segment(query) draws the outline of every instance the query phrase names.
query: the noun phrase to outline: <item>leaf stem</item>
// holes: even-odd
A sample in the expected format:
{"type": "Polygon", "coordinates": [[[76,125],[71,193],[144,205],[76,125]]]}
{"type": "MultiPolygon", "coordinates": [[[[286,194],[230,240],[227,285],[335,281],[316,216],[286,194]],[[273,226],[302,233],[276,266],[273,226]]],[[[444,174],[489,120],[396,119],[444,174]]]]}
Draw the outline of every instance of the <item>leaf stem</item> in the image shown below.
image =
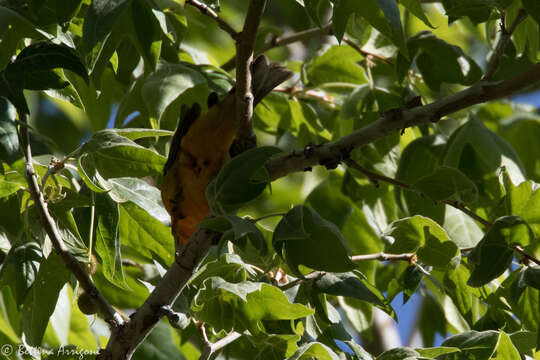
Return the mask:
{"type": "Polygon", "coordinates": [[[257,218],[251,219],[249,220],[255,223],[257,222],[268,218],[281,216],[281,217],[286,215],[286,213],[270,213],[272,214],[267,214],[257,218]]]}

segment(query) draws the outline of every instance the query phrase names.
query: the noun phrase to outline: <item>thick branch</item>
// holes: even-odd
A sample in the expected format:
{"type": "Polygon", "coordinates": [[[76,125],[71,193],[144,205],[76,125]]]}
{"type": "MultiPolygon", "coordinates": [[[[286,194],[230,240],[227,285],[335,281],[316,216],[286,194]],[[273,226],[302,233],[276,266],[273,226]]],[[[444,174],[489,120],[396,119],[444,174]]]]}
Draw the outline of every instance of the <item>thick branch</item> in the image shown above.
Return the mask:
{"type": "Polygon", "coordinates": [[[69,251],[63,240],[54,220],[48,211],[48,207],[43,195],[38,184],[37,178],[33,164],[32,154],[27,126],[27,115],[19,112],[19,118],[23,124],[20,128],[20,137],[25,159],[26,170],[25,175],[31,195],[39,215],[40,221],[51,241],[55,251],[61,258],[65,265],[71,272],[79,282],[80,285],[93,300],[97,305],[105,320],[114,328],[124,323],[123,319],[111,306],[95,286],[83,267],[69,251]]]}
{"type": "Polygon", "coordinates": [[[225,31],[235,40],[237,39],[239,35],[237,31],[230,25],[224,20],[220,18],[214,10],[207,5],[196,0],[186,0],[185,3],[192,6],[196,8],[203,14],[210,17],[217,23],[219,27],[225,31]]]}
{"type": "Polygon", "coordinates": [[[137,347],[146,337],[159,320],[163,314],[162,308],[173,304],[177,297],[206,256],[214,239],[220,235],[208,230],[198,229],[179,254],[176,260],[142,306],[131,316],[128,323],[112,332],[106,349],[99,354],[98,359],[130,359],[137,347]]]}
{"type": "Polygon", "coordinates": [[[253,58],[253,53],[255,38],[267,0],[251,0],[247,13],[243,29],[237,41],[236,74],[236,89],[235,93],[236,99],[236,118],[239,126],[237,134],[235,153],[239,153],[243,151],[256,146],[256,140],[252,123],[254,98],[251,90],[252,76],[250,68],[253,58]]]}
{"type": "MultiPolygon", "coordinates": [[[[413,188],[410,184],[385,176],[368,170],[362,167],[355,162],[351,159],[346,159],[345,163],[352,168],[360,172],[371,180],[376,182],[381,181],[388,183],[406,190],[422,194],[421,192],[413,188]]],[[[486,227],[492,226],[491,222],[481,217],[469,209],[463,204],[456,201],[442,200],[442,202],[455,208],[463,212],[480,223],[486,227]]]]}
{"type": "MultiPolygon", "coordinates": [[[[312,166],[322,164],[331,168],[346,158],[352,149],[366,144],[407,127],[423,124],[438,120],[443,116],[479,103],[508,96],[531,85],[540,80],[540,63],[514,77],[498,83],[481,82],[465,90],[427,105],[399,111],[399,116],[383,116],[373,123],[345,137],[324,145],[306,148],[278,158],[270,162],[267,166],[272,179],[276,179],[296,171],[301,171],[312,166]]],[[[192,237],[169,270],[141,308],[134,314],[126,325],[113,331],[106,350],[100,355],[99,359],[129,359],[137,347],[144,339],[160,318],[159,310],[162,306],[171,305],[206,255],[216,234],[207,230],[198,230],[192,237]]],[[[252,100],[244,102],[244,97],[249,93],[250,80],[243,74],[237,84],[237,93],[241,98],[239,106],[252,111],[252,100]]],[[[252,47],[239,47],[244,51],[242,65],[247,75],[250,69],[246,66],[252,57],[252,47]]],[[[263,10],[264,0],[253,0],[250,7],[254,7],[253,14],[263,10]]],[[[242,112],[240,119],[249,119],[249,112],[242,112]]],[[[250,20],[251,26],[259,22],[260,16],[255,20],[250,20]]]]}
{"type": "Polygon", "coordinates": [[[435,122],[444,116],[480,103],[505,97],[524,90],[540,81],[540,62],[514,77],[500,82],[480,82],[462,91],[438,100],[429,104],[408,109],[396,109],[393,115],[386,113],[374,122],[346,136],[332,142],[323,145],[306,147],[274,159],[268,163],[267,168],[273,180],[280,178],[292,172],[308,170],[314,165],[324,165],[328,168],[333,168],[346,158],[353,149],[367,144],[408,127],[435,122]]]}
{"type": "Polygon", "coordinates": [[[510,41],[513,33],[519,24],[527,17],[527,13],[524,9],[520,9],[515,19],[509,28],[506,27],[506,17],[501,18],[501,26],[500,35],[494,50],[489,60],[488,64],[483,80],[490,80],[493,76],[497,70],[502,56],[506,47],[510,41]]]}

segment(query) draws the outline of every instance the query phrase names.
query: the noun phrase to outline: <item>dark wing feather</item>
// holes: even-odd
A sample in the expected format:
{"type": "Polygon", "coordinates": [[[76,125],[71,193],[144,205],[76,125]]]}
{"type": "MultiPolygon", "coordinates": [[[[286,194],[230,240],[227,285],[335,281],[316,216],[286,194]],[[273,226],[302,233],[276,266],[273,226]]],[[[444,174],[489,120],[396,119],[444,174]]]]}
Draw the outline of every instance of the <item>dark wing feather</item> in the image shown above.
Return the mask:
{"type": "Polygon", "coordinates": [[[191,107],[187,107],[186,105],[182,105],[179,124],[173,136],[172,142],[171,144],[167,161],[164,166],[163,172],[166,176],[167,171],[172,167],[177,157],[180,150],[182,138],[189,130],[192,125],[197,119],[201,113],[201,108],[198,103],[194,103],[191,107]]]}

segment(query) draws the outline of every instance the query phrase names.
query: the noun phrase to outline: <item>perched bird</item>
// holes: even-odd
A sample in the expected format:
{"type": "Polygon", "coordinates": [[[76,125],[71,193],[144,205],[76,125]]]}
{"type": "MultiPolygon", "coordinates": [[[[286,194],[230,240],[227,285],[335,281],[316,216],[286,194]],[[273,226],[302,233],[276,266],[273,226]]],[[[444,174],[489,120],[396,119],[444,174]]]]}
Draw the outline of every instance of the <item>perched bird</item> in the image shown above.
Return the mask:
{"type": "MultiPolygon", "coordinates": [[[[196,229],[197,224],[205,218],[209,211],[209,207],[205,194],[206,187],[217,174],[228,157],[228,151],[235,138],[239,124],[236,118],[236,109],[235,89],[233,88],[220,102],[216,93],[212,93],[208,98],[208,111],[202,115],[200,105],[196,102],[190,107],[184,106],[181,112],[179,124],[173,137],[167,162],[164,167],[164,173],[161,193],[163,202],[171,217],[171,225],[177,248],[182,248],[196,229]]],[[[254,99],[254,106],[278,85],[290,77],[293,73],[278,64],[269,62],[267,56],[261,55],[251,64],[252,82],[252,91],[254,99]]]]}

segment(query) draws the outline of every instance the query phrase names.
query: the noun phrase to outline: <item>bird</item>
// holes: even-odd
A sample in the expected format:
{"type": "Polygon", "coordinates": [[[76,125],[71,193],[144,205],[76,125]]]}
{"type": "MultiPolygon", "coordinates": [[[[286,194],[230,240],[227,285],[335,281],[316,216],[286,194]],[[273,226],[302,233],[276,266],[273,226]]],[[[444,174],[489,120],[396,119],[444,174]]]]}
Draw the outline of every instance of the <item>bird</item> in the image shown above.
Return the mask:
{"type": "MultiPolygon", "coordinates": [[[[237,133],[239,122],[236,118],[236,107],[235,86],[220,102],[217,94],[213,92],[208,96],[207,103],[208,111],[204,114],[199,103],[194,103],[190,106],[182,106],[179,123],[173,136],[167,160],[164,166],[161,194],[164,205],[171,218],[171,226],[177,250],[182,248],[187,242],[196,229],[198,224],[206,217],[210,210],[205,193],[206,188],[210,182],[217,174],[229,157],[228,153],[237,133]]],[[[291,71],[277,63],[270,63],[266,55],[260,55],[251,63],[253,106],[255,106],[269,93],[277,86],[292,76],[291,71]]]]}

